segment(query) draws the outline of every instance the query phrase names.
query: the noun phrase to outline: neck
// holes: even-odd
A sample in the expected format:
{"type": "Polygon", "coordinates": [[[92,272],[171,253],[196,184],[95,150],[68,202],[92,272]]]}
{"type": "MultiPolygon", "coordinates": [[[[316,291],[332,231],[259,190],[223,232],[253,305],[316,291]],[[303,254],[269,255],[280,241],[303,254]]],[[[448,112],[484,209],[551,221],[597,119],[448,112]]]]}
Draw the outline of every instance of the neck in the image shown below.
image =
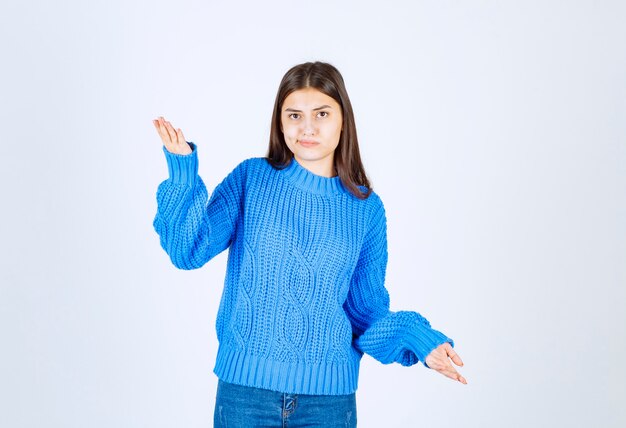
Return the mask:
{"type": "Polygon", "coordinates": [[[298,163],[304,168],[316,175],[327,178],[332,178],[338,175],[334,166],[332,156],[328,161],[326,158],[321,160],[311,161],[300,158],[294,155],[298,163]]]}

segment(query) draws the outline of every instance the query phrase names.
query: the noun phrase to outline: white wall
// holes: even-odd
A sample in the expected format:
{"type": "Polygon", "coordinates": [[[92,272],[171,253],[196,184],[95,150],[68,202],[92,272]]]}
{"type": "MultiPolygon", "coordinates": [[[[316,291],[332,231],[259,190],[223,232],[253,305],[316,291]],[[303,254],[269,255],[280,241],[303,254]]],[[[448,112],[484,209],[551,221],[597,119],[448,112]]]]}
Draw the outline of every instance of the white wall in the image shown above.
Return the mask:
{"type": "Polygon", "coordinates": [[[226,251],[200,270],[184,273],[171,265],[152,228],[158,184],[167,177],[165,160],[151,120],[162,114],[199,146],[200,173],[210,190],[244,157],[265,155],[272,106],[280,78],[291,65],[317,59],[333,63],[343,73],[355,110],[364,164],[388,212],[389,248],[388,284],[392,309],[416,309],[455,341],[469,385],[459,384],[421,366],[383,365],[365,355],[357,397],[359,427],[502,427],[617,427],[626,424],[625,320],[626,284],[626,52],[623,2],[562,1],[300,2],[109,2],[4,2],[0,9],[1,80],[0,97],[2,207],[0,211],[0,425],[4,427],[210,427],[217,379],[212,372],[216,351],[215,320],[223,283],[226,251]]]}

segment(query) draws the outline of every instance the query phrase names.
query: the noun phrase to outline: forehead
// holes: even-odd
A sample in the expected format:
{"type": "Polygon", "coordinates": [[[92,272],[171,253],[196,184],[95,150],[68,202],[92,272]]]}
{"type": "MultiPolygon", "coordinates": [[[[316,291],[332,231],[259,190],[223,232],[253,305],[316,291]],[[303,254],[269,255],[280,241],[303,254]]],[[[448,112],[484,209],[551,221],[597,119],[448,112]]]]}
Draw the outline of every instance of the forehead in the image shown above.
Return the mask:
{"type": "Polygon", "coordinates": [[[284,100],[282,108],[283,110],[290,107],[299,107],[300,109],[311,108],[315,108],[321,105],[328,105],[334,108],[339,108],[339,105],[333,98],[314,88],[308,88],[300,89],[292,92],[284,100]]]}

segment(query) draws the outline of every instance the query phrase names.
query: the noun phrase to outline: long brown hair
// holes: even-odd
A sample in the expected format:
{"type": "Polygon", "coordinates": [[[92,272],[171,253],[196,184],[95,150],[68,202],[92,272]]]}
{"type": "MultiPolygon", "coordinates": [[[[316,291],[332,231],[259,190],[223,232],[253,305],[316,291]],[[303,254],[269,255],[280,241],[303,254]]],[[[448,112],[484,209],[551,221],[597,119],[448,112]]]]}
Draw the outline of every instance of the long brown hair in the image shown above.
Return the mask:
{"type": "Polygon", "coordinates": [[[289,165],[293,158],[293,154],[286,144],[281,128],[281,111],[283,103],[287,96],[297,90],[308,88],[314,88],[331,97],[341,106],[343,118],[343,127],[338,145],[334,153],[334,166],[342,183],[352,194],[361,199],[365,199],[371,194],[372,190],[361,160],[353,111],[345,86],[343,78],[339,71],[331,64],[317,61],[304,63],[291,67],[283,77],[280,83],[274,106],[271,123],[269,147],[266,157],[267,161],[275,168],[281,169],[289,165]],[[364,186],[368,189],[364,192],[356,185],[364,186]]]}

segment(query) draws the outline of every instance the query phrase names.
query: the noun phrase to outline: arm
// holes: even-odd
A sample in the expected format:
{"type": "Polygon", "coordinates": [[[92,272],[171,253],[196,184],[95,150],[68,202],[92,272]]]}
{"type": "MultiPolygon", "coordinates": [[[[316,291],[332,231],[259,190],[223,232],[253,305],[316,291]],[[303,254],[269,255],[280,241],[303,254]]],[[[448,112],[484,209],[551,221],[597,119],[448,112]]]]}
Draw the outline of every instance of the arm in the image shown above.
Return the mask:
{"type": "Polygon", "coordinates": [[[385,209],[378,195],[372,194],[375,202],[369,225],[355,270],[352,277],[350,287],[344,308],[353,327],[354,344],[360,351],[368,354],[384,364],[396,362],[408,367],[420,361],[424,363],[427,355],[441,344],[447,342],[454,346],[453,341],[439,331],[432,329],[429,322],[417,312],[407,311],[389,311],[390,300],[388,292],[384,285],[388,257],[387,250],[387,235],[385,209]]]}
{"type": "Polygon", "coordinates": [[[177,268],[186,270],[199,268],[228,247],[232,241],[242,209],[246,162],[241,163],[216,187],[207,203],[208,195],[205,185],[197,173],[198,167],[197,149],[195,144],[189,143],[192,149],[192,153],[184,155],[171,153],[163,146],[168,166],[169,178],[160,184],[157,191],[157,212],[153,222],[153,227],[160,237],[161,245],[177,268]]]}

